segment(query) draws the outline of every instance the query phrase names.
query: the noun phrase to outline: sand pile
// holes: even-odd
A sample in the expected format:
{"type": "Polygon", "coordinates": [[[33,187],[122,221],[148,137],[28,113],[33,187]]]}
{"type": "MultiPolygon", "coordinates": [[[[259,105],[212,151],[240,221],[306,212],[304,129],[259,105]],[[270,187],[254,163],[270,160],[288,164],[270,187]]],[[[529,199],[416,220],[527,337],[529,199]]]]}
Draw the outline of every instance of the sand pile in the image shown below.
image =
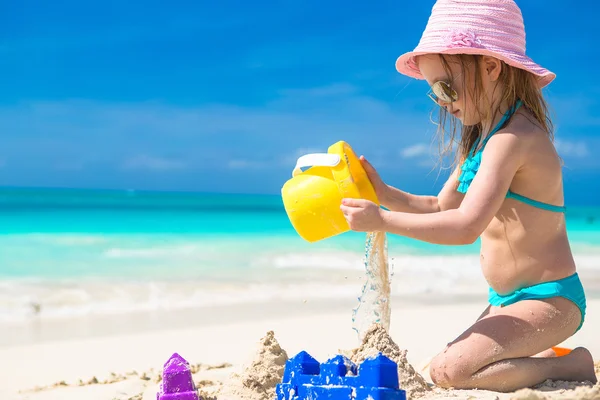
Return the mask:
{"type": "Polygon", "coordinates": [[[409,399],[421,397],[431,390],[424,378],[418,373],[414,369],[407,359],[407,350],[401,350],[397,344],[393,341],[385,329],[380,324],[374,324],[365,334],[363,341],[360,347],[349,352],[347,356],[355,363],[359,363],[372,356],[376,356],[380,352],[392,360],[397,363],[400,388],[405,390],[409,399]]]}
{"type": "Polygon", "coordinates": [[[545,400],[550,399],[541,392],[537,391],[528,388],[526,389],[522,389],[514,393],[514,394],[511,398],[511,400],[545,400]]]}
{"type": "Polygon", "coordinates": [[[532,389],[522,389],[514,393],[510,398],[512,400],[566,400],[570,399],[585,400],[596,400],[600,399],[600,384],[597,384],[593,387],[579,383],[558,381],[556,382],[548,382],[543,384],[534,390],[532,389]]]}
{"type": "Polygon", "coordinates": [[[270,331],[259,341],[256,352],[249,363],[240,374],[234,373],[218,394],[218,399],[229,400],[272,400],[276,398],[275,389],[277,384],[281,382],[286,362],[288,358],[287,353],[281,348],[274,335],[274,331],[270,331]]]}

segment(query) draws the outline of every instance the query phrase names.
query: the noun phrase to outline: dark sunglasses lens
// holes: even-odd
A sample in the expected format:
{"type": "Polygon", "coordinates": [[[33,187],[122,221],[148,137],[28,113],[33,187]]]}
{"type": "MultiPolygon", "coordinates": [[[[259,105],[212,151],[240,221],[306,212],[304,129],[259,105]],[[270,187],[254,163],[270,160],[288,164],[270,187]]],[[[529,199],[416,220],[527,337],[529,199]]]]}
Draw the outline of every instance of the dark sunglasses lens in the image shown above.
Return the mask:
{"type": "Polygon", "coordinates": [[[434,84],[432,88],[433,92],[438,98],[444,102],[449,103],[457,101],[458,97],[456,91],[451,88],[447,83],[439,81],[434,84]]]}

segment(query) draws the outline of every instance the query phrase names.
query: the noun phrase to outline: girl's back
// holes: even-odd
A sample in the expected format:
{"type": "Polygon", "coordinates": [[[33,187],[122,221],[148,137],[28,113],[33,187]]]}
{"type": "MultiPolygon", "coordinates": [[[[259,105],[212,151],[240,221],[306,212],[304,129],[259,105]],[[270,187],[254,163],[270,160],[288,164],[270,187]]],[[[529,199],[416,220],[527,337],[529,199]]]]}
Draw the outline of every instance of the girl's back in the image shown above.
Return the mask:
{"type": "MultiPolygon", "coordinates": [[[[541,281],[555,280],[575,273],[575,267],[566,232],[565,213],[551,211],[511,198],[506,198],[487,228],[481,236],[481,263],[484,275],[491,287],[499,293],[509,293],[521,287],[531,285],[541,281]]],[[[524,109],[520,109],[506,127],[494,135],[511,134],[518,138],[522,162],[511,183],[510,191],[546,204],[557,205],[564,204],[561,166],[561,161],[548,134],[535,123],[531,115],[524,109]]],[[[491,138],[483,154],[494,149],[494,138],[491,138]]]]}

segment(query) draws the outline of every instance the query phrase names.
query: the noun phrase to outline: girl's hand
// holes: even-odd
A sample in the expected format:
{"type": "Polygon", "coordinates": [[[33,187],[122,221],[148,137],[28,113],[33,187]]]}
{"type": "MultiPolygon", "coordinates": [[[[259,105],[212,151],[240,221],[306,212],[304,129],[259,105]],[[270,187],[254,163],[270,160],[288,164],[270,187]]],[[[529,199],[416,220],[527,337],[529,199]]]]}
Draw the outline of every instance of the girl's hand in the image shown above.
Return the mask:
{"type": "Polygon", "coordinates": [[[384,183],[380,176],[374,167],[367,161],[365,157],[361,155],[359,159],[371,183],[380,202],[384,203],[388,193],[389,189],[388,185],[384,183]]]}
{"type": "Polygon", "coordinates": [[[368,200],[358,199],[344,198],[340,207],[351,229],[355,231],[372,232],[381,231],[384,227],[383,210],[380,209],[378,205],[368,200]]]}

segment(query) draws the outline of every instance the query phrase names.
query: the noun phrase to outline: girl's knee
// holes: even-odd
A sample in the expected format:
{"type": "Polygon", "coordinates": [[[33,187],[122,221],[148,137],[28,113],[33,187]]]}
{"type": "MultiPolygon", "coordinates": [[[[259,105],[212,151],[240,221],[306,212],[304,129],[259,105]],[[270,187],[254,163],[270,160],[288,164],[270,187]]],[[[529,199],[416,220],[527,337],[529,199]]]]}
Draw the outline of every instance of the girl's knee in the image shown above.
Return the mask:
{"type": "Polygon", "coordinates": [[[447,384],[449,380],[447,375],[445,365],[442,365],[438,359],[439,356],[432,360],[430,365],[429,372],[432,382],[437,386],[446,388],[451,387],[447,384]]]}
{"type": "Polygon", "coordinates": [[[449,349],[435,357],[430,364],[430,376],[434,384],[440,387],[447,388],[460,388],[467,382],[472,379],[472,375],[477,371],[473,370],[473,366],[466,354],[462,356],[454,353],[449,349]]]}

